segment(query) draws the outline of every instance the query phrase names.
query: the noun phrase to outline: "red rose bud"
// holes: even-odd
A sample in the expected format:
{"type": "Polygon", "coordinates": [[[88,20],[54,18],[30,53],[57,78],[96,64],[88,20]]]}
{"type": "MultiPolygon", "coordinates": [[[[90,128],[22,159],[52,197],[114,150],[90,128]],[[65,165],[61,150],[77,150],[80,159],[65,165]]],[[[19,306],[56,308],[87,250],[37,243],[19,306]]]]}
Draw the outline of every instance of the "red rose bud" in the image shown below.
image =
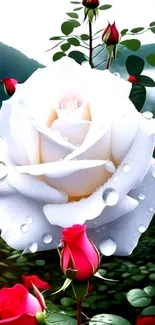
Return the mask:
{"type": "Polygon", "coordinates": [[[23,286],[17,283],[14,287],[10,288],[4,288],[0,290],[0,324],[15,325],[37,325],[38,323],[36,317],[37,312],[42,312],[42,308],[37,298],[30,294],[27,289],[23,286]]]}
{"type": "Polygon", "coordinates": [[[99,5],[99,0],[83,0],[82,3],[82,5],[90,9],[94,9],[98,7],[99,5]]]}
{"type": "Polygon", "coordinates": [[[102,39],[107,46],[111,45],[115,45],[118,44],[120,38],[119,33],[115,25],[115,21],[111,26],[110,22],[107,27],[105,29],[102,35],[102,39]]]}
{"type": "Polygon", "coordinates": [[[11,97],[15,92],[16,88],[15,87],[17,83],[18,85],[18,81],[12,78],[5,78],[1,80],[2,82],[4,87],[4,91],[5,91],[7,95],[11,97]]]}
{"type": "Polygon", "coordinates": [[[62,235],[63,235],[62,240],[64,244],[61,255],[61,267],[67,278],[70,278],[79,281],[86,281],[96,272],[99,267],[100,259],[99,254],[96,248],[92,242],[87,238],[86,229],[86,225],[75,225],[64,229],[62,235]]]}
{"type": "Polygon", "coordinates": [[[133,75],[129,75],[128,80],[129,82],[133,83],[137,82],[137,78],[134,76],[133,75]]]}
{"type": "Polygon", "coordinates": [[[47,282],[42,280],[36,275],[32,275],[26,276],[28,275],[22,275],[21,278],[23,283],[25,287],[29,290],[33,289],[33,285],[34,285],[38,288],[36,289],[43,290],[47,290],[51,288],[50,284],[47,282]]]}
{"type": "Polygon", "coordinates": [[[136,322],[136,324],[134,325],[155,325],[155,316],[138,316],[136,322]]]}

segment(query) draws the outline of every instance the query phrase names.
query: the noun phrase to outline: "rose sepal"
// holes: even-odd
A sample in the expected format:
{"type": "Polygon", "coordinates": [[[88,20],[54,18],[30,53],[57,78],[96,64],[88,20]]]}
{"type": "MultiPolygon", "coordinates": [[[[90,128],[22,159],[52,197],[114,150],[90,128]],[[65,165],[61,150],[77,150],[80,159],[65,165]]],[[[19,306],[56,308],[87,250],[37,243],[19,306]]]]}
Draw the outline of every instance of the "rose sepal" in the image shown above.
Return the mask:
{"type": "Polygon", "coordinates": [[[87,281],[83,282],[79,283],[81,282],[76,283],[78,282],[72,282],[72,288],[76,301],[79,302],[83,301],[86,296],[88,295],[89,285],[89,281],[87,281]]]}
{"type": "Polygon", "coordinates": [[[34,284],[32,283],[33,288],[34,292],[34,293],[40,304],[43,311],[45,311],[47,309],[46,304],[44,298],[42,294],[34,284]]]}
{"type": "Polygon", "coordinates": [[[117,282],[119,281],[117,280],[106,278],[102,276],[101,275],[98,271],[93,275],[96,277],[106,281],[117,282]]]}
{"type": "Polygon", "coordinates": [[[68,278],[67,277],[63,285],[60,289],[55,292],[50,295],[52,295],[56,294],[62,291],[65,291],[70,284],[71,284],[72,280],[68,278]]]}

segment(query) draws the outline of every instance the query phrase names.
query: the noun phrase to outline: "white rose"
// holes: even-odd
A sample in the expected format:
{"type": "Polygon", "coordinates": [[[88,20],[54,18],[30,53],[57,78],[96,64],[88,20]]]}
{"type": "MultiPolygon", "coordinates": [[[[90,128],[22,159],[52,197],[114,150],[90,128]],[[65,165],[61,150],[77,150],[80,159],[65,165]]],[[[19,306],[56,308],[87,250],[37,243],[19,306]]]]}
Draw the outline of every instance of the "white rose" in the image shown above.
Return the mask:
{"type": "Polygon", "coordinates": [[[152,156],[155,139],[155,121],[137,112],[129,98],[131,84],[107,71],[99,71],[82,67],[70,59],[63,59],[59,62],[52,64],[50,68],[39,69],[23,84],[17,85],[15,95],[3,104],[0,117],[1,150],[0,179],[0,224],[2,238],[13,248],[29,251],[44,250],[54,248],[60,243],[62,227],[86,223],[89,236],[105,255],[117,254],[124,255],[130,254],[137,243],[140,236],[147,228],[152,218],[155,205],[154,193],[155,183],[155,171],[152,156]]]}

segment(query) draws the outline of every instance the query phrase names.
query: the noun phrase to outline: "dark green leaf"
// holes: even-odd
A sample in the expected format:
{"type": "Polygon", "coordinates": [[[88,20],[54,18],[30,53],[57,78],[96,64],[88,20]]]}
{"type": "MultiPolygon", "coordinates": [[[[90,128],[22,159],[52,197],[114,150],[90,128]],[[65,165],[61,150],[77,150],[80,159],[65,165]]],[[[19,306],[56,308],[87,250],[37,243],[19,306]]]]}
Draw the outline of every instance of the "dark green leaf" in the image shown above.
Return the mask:
{"type": "Polygon", "coordinates": [[[144,86],[147,87],[155,87],[155,83],[154,80],[149,77],[144,75],[140,75],[139,80],[138,78],[138,83],[139,83],[144,86]]]}
{"type": "Polygon", "coordinates": [[[124,36],[128,31],[128,29],[123,29],[121,32],[121,36],[124,36]]]}
{"type": "Polygon", "coordinates": [[[113,5],[105,4],[107,5],[103,5],[99,7],[97,8],[101,10],[106,10],[111,8],[112,6],[113,5]]]}
{"type": "Polygon", "coordinates": [[[155,273],[153,273],[149,275],[149,279],[152,281],[155,281],[155,273]]]}
{"type": "Polygon", "coordinates": [[[52,37],[48,40],[61,40],[63,38],[60,36],[55,36],[53,37],[52,37]]]}
{"type": "Polygon", "coordinates": [[[61,59],[63,57],[67,55],[63,52],[56,52],[53,56],[53,60],[54,62],[61,59]]]}
{"type": "Polygon", "coordinates": [[[146,60],[151,66],[155,66],[155,53],[150,53],[152,54],[147,55],[146,60]]]}
{"type": "Polygon", "coordinates": [[[45,265],[45,261],[43,260],[39,260],[39,259],[35,261],[35,264],[39,266],[44,266],[45,265]]]}
{"type": "Polygon", "coordinates": [[[82,24],[78,23],[80,22],[74,19],[70,19],[69,22],[71,22],[74,26],[74,28],[78,27],[82,24]]]}
{"type": "Polygon", "coordinates": [[[142,58],[134,55],[130,55],[132,56],[128,56],[126,62],[126,68],[128,72],[129,75],[132,75],[138,78],[143,70],[145,62],[144,61],[142,58]]]}
{"type": "Polygon", "coordinates": [[[68,21],[64,22],[61,26],[61,30],[63,34],[67,35],[71,34],[74,28],[74,26],[72,22],[68,21]]]}
{"type": "Polygon", "coordinates": [[[139,40],[135,39],[128,39],[130,40],[125,40],[120,42],[120,44],[124,45],[126,47],[130,50],[132,51],[136,51],[140,48],[141,44],[141,42],[139,40]]]}
{"type": "Polygon", "coordinates": [[[82,7],[77,7],[79,8],[74,8],[73,11],[78,11],[84,8],[82,7]]]}
{"type": "Polygon", "coordinates": [[[154,26],[155,28],[155,21],[154,21],[150,23],[150,27],[154,26]]]}
{"type": "Polygon", "coordinates": [[[150,24],[150,27],[153,27],[149,29],[154,33],[155,33],[155,22],[151,22],[150,24]]]}
{"type": "Polygon", "coordinates": [[[68,56],[72,58],[78,63],[80,64],[84,62],[85,61],[87,61],[87,59],[86,55],[79,51],[71,51],[68,56]]]}
{"type": "Polygon", "coordinates": [[[76,301],[74,299],[67,297],[63,297],[65,298],[62,298],[60,302],[62,303],[60,304],[64,306],[67,307],[71,306],[76,305],[76,301]]]}
{"type": "Polygon", "coordinates": [[[138,111],[140,111],[142,108],[145,102],[146,96],[146,90],[144,86],[136,83],[131,85],[133,86],[132,87],[131,92],[129,97],[130,99],[133,103],[138,111]]]}
{"type": "Polygon", "coordinates": [[[61,45],[61,50],[65,52],[68,51],[71,46],[69,43],[63,43],[65,44],[61,45]]]}
{"type": "Polygon", "coordinates": [[[81,34],[81,36],[80,36],[82,40],[86,40],[85,41],[89,40],[89,35],[87,34],[81,34]]]}
{"type": "Polygon", "coordinates": [[[134,33],[137,33],[145,29],[143,28],[145,27],[139,27],[131,29],[130,33],[131,32],[134,33]]]}
{"type": "Polygon", "coordinates": [[[108,324],[113,325],[130,325],[132,324],[128,322],[128,321],[123,318],[119,316],[108,314],[98,314],[100,315],[96,315],[89,321],[89,325],[95,325],[93,324],[100,325],[110,325],[108,324]]]}
{"type": "Polygon", "coordinates": [[[70,1],[70,3],[75,4],[81,4],[81,2],[79,1],[70,1]]]}
{"type": "Polygon", "coordinates": [[[151,298],[145,293],[146,292],[140,289],[134,289],[130,290],[127,294],[127,299],[132,306],[137,307],[144,307],[148,306],[151,302],[151,298]]]}
{"type": "Polygon", "coordinates": [[[155,306],[151,305],[153,306],[146,307],[145,310],[144,308],[141,314],[142,315],[146,316],[150,316],[155,315],[155,306]]]}
{"type": "Polygon", "coordinates": [[[57,325],[76,325],[76,320],[70,317],[69,317],[66,315],[61,314],[57,313],[52,313],[54,314],[48,314],[47,319],[47,323],[57,325]]]}
{"type": "Polygon", "coordinates": [[[77,13],[72,12],[68,12],[67,15],[72,18],[78,18],[79,17],[77,13]]]}
{"type": "Polygon", "coordinates": [[[139,275],[135,275],[131,277],[131,279],[137,282],[140,281],[145,278],[146,275],[142,274],[137,274],[139,275]]]}
{"type": "Polygon", "coordinates": [[[68,39],[68,43],[74,46],[80,46],[80,43],[78,39],[74,37],[68,39]]]}

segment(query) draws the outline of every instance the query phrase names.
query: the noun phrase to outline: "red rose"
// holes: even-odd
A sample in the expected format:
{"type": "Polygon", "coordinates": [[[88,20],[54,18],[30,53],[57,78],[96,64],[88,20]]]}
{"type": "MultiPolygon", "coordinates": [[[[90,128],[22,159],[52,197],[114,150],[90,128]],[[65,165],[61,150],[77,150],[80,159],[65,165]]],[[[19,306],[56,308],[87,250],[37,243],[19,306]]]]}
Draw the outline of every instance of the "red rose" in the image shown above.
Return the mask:
{"type": "Polygon", "coordinates": [[[136,321],[136,325],[155,325],[155,316],[138,316],[136,321]]]}
{"type": "Polygon", "coordinates": [[[10,78],[6,78],[2,79],[3,84],[5,92],[7,92],[5,93],[11,97],[15,92],[16,88],[15,87],[17,83],[18,85],[18,81],[16,79],[10,78]]]}
{"type": "Polygon", "coordinates": [[[2,324],[13,325],[37,325],[38,323],[35,316],[37,312],[41,312],[42,310],[41,306],[37,298],[30,294],[26,288],[20,284],[16,284],[14,287],[10,288],[4,288],[0,290],[0,325],[2,324]]]}
{"type": "Polygon", "coordinates": [[[63,271],[67,277],[71,277],[74,273],[73,279],[80,281],[84,281],[89,279],[96,271],[98,269],[100,260],[98,251],[91,241],[87,238],[86,231],[86,225],[74,225],[73,227],[67,228],[63,230],[63,235],[62,240],[64,244],[64,247],[61,254],[61,266],[63,271]]]}
{"type": "Polygon", "coordinates": [[[92,9],[94,9],[98,7],[99,5],[99,0],[83,0],[82,3],[85,7],[92,9]]]}
{"type": "Polygon", "coordinates": [[[119,33],[115,25],[115,21],[111,26],[110,22],[107,27],[105,29],[102,35],[102,39],[106,45],[116,45],[119,41],[119,37],[120,39],[119,33]]]}
{"type": "Polygon", "coordinates": [[[51,288],[50,284],[47,282],[42,280],[36,275],[22,275],[21,278],[23,283],[25,287],[29,290],[33,289],[33,284],[40,290],[46,290],[51,288]]]}

